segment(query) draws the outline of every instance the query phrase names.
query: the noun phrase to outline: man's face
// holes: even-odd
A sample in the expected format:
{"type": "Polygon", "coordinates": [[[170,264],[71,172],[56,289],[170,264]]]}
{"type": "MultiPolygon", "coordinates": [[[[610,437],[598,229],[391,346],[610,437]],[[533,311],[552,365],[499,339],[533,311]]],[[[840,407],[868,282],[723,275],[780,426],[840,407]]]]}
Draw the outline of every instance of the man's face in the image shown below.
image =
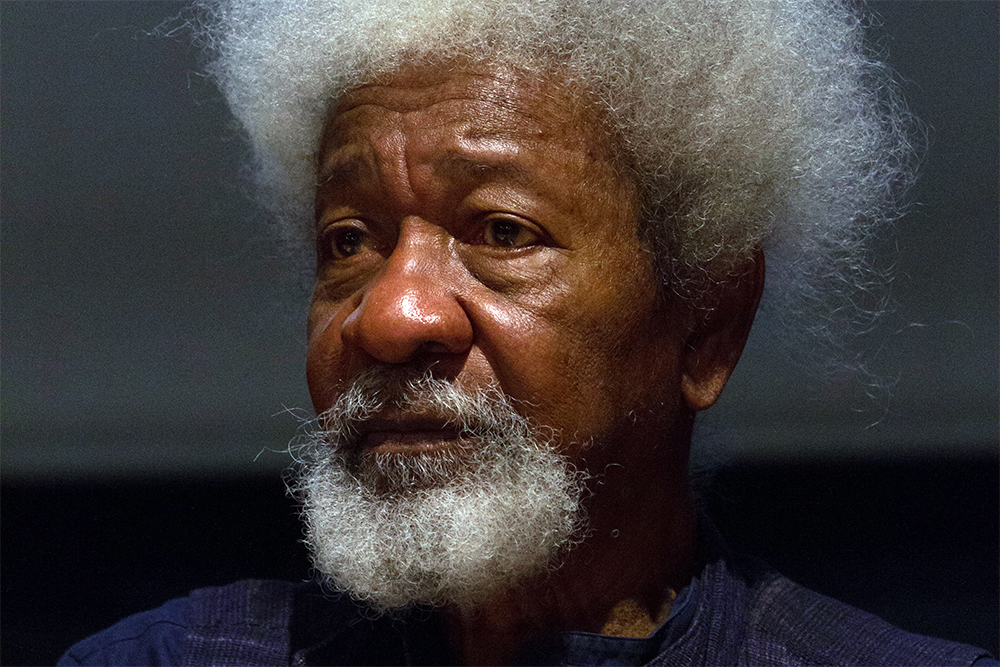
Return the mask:
{"type": "MultiPolygon", "coordinates": [[[[361,372],[383,366],[426,370],[462,389],[499,389],[538,427],[556,434],[553,447],[591,472],[615,462],[636,464],[636,483],[658,443],[669,442],[681,398],[679,362],[683,324],[658,305],[651,259],[637,237],[635,191],[612,166],[609,146],[593,112],[581,98],[552,83],[526,81],[505,68],[441,69],[390,77],[347,93],[332,113],[322,141],[316,209],[318,246],[317,279],[309,317],[308,382],[316,412],[327,411],[361,372]]],[[[438,416],[402,406],[360,427],[359,448],[397,457],[431,456],[454,449],[459,433],[438,416]]]]}

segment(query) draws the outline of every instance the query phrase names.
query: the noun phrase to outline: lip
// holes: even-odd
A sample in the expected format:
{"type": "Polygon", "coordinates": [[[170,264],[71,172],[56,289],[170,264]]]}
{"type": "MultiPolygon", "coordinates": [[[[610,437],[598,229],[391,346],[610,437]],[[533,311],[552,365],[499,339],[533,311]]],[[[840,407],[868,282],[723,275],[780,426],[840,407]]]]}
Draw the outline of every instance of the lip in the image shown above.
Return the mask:
{"type": "Polygon", "coordinates": [[[430,419],[405,419],[401,420],[373,419],[365,424],[359,435],[359,444],[363,449],[377,453],[427,453],[453,446],[459,438],[460,429],[444,420],[430,419]]]}

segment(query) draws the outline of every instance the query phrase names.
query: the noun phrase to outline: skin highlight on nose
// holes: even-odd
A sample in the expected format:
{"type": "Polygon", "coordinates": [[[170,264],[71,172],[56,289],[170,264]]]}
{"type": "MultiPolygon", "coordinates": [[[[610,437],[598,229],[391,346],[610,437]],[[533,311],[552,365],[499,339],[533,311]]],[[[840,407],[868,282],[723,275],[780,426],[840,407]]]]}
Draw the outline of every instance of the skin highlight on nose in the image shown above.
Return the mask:
{"type": "Polygon", "coordinates": [[[397,364],[410,361],[421,351],[445,352],[457,354],[467,350],[472,340],[472,325],[452,290],[440,283],[447,271],[440,268],[448,263],[447,257],[440,257],[447,250],[436,243],[413,243],[402,239],[387,262],[386,271],[372,282],[357,308],[348,315],[342,326],[342,335],[345,343],[358,347],[378,361],[397,364]]]}

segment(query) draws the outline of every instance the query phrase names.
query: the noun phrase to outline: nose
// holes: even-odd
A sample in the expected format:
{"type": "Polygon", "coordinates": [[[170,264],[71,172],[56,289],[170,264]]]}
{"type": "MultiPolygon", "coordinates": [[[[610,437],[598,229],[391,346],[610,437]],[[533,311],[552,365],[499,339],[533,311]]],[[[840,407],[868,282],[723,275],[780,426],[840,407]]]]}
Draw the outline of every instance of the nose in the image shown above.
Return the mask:
{"type": "Polygon", "coordinates": [[[373,279],[355,310],[346,318],[342,326],[342,339],[346,345],[362,349],[373,358],[386,363],[405,363],[423,354],[464,353],[471,347],[473,335],[472,323],[456,292],[453,268],[447,257],[448,251],[434,240],[403,239],[402,235],[381,273],[373,279]]]}

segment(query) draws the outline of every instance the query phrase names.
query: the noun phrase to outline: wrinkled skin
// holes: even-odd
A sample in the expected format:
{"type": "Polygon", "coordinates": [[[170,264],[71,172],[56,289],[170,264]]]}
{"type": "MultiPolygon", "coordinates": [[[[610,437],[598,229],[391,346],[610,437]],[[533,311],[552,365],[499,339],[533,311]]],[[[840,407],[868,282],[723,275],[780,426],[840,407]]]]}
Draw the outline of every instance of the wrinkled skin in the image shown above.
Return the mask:
{"type": "MultiPolygon", "coordinates": [[[[760,270],[734,291],[735,315],[722,306],[708,319],[669,299],[659,299],[650,256],[636,234],[635,186],[617,175],[598,115],[567,86],[528,80],[503,67],[422,69],[379,80],[346,94],[333,109],[321,145],[316,207],[318,248],[317,279],[308,321],[308,382],[316,411],[323,412],[357,373],[376,364],[431,366],[436,374],[466,387],[498,387],[540,426],[554,428],[561,451],[597,477],[587,506],[591,532],[584,546],[555,573],[508,595],[474,618],[456,616],[453,627],[465,661],[502,661],[521,636],[538,627],[598,631],[610,606],[629,596],[654,609],[667,586],[683,586],[693,564],[693,514],[685,480],[692,413],[713,403],[740,354],[759,294],[760,270]]],[[[401,413],[379,422],[367,445],[403,454],[447,449],[456,435],[432,415],[401,413]]]]}

